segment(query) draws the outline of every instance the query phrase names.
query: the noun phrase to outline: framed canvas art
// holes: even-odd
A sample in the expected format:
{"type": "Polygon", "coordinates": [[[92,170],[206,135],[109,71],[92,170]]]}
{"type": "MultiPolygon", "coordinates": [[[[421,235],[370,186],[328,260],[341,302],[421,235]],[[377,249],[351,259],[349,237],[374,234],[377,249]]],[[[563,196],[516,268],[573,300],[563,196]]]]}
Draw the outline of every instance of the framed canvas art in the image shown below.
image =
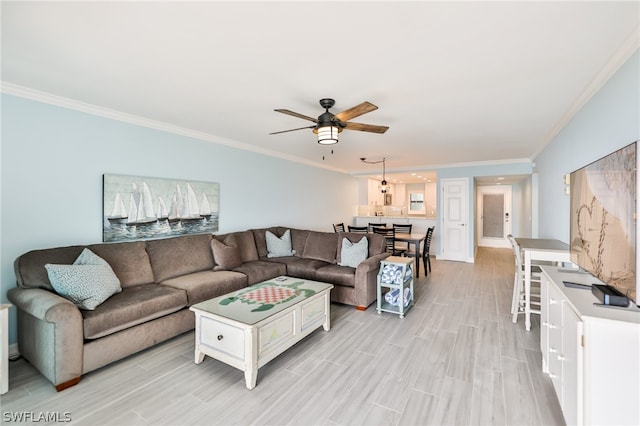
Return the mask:
{"type": "Polygon", "coordinates": [[[213,233],[218,231],[219,207],[219,183],[123,175],[103,174],[103,242],[109,242],[166,237],[186,234],[213,233]]]}

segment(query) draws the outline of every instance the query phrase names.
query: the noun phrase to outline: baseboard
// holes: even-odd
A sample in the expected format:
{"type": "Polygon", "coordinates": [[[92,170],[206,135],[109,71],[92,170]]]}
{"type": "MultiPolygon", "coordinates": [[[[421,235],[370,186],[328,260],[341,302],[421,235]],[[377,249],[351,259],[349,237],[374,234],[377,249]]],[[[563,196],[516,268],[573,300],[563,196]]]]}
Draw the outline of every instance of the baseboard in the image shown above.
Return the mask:
{"type": "Polygon", "coordinates": [[[8,346],[8,355],[9,359],[13,359],[19,356],[20,354],[18,348],[18,344],[16,343],[8,346]]]}

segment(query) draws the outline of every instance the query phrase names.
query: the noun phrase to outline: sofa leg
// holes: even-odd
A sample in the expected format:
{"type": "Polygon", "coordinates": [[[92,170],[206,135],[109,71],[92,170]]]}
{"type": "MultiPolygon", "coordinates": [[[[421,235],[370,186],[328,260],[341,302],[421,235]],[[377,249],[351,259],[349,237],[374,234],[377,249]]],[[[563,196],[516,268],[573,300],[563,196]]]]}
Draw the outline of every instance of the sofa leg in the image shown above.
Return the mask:
{"type": "Polygon", "coordinates": [[[355,308],[360,311],[366,311],[367,307],[363,306],[356,306],[355,308]]]}
{"type": "Polygon", "coordinates": [[[57,392],[58,392],[62,391],[79,383],[81,379],[81,377],[76,377],[66,382],[56,385],[55,386],[57,392]]]}

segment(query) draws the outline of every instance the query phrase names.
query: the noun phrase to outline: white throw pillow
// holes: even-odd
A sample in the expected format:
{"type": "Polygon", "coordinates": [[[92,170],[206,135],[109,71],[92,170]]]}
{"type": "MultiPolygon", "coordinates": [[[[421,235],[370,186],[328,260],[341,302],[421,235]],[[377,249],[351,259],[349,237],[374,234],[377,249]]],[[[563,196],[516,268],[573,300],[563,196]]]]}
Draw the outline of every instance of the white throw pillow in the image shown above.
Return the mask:
{"type": "Polygon", "coordinates": [[[88,310],[93,310],[114,294],[123,291],[119,280],[108,263],[88,249],[84,249],[73,265],[46,264],[45,267],[52,285],[58,294],[68,299],[81,309],[88,310]]]}
{"type": "Polygon", "coordinates": [[[269,231],[265,232],[268,253],[266,257],[270,258],[292,256],[296,253],[295,250],[292,250],[290,231],[288,228],[280,238],[279,238],[269,231]]]}
{"type": "Polygon", "coordinates": [[[342,242],[340,266],[347,266],[355,268],[368,257],[368,238],[363,237],[358,243],[353,243],[346,238],[343,238],[342,242]]]}

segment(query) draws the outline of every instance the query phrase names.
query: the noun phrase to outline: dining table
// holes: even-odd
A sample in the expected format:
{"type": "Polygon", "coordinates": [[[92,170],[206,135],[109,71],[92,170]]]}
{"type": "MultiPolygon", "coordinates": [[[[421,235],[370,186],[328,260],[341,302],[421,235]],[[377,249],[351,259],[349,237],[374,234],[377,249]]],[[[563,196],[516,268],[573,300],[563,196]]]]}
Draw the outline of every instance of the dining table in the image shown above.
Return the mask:
{"type": "Polygon", "coordinates": [[[570,253],[568,244],[556,239],[524,238],[516,238],[515,239],[518,244],[523,255],[524,269],[525,299],[525,330],[530,332],[531,326],[531,309],[530,305],[531,293],[531,264],[537,261],[547,261],[559,263],[570,261],[570,253]]]}
{"type": "Polygon", "coordinates": [[[395,242],[406,242],[410,245],[415,245],[415,263],[416,277],[420,276],[419,275],[420,265],[420,261],[422,257],[421,252],[421,246],[422,242],[426,239],[426,233],[405,233],[395,232],[395,242]]]}

